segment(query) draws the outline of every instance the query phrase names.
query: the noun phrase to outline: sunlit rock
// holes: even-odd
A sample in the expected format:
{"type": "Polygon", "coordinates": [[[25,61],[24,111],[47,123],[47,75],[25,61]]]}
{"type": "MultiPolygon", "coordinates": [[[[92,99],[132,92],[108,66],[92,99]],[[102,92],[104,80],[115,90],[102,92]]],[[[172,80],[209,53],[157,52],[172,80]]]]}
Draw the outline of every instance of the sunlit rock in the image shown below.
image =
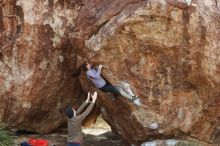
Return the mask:
{"type": "MultiPolygon", "coordinates": [[[[217,128],[219,125],[220,83],[219,30],[220,23],[219,1],[211,0],[199,1],[167,0],[129,1],[115,1],[110,3],[98,1],[96,6],[87,5],[80,12],[77,18],[78,22],[77,29],[86,31],[77,31],[77,36],[76,40],[79,49],[78,60],[78,65],[86,60],[93,62],[104,64],[103,75],[114,84],[122,82],[127,82],[135,93],[140,99],[142,105],[138,106],[122,97],[118,100],[112,102],[106,93],[99,98],[99,105],[105,107],[105,118],[112,128],[115,131],[132,144],[141,144],[145,138],[161,137],[169,135],[182,138],[193,137],[208,142],[213,142],[219,140],[219,131],[217,128]],[[148,126],[156,122],[159,126],[153,129],[148,126]],[[96,9],[93,14],[91,9],[96,9]]],[[[85,90],[91,90],[91,85],[85,77],[81,76],[81,82],[85,90]]]]}

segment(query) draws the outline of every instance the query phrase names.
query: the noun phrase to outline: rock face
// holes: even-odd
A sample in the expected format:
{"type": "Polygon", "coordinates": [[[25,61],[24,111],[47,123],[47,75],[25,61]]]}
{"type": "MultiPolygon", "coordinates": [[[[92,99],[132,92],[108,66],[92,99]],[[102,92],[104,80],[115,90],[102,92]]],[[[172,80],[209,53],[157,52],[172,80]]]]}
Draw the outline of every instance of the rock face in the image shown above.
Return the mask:
{"type": "Polygon", "coordinates": [[[75,63],[75,56],[76,54],[71,42],[71,36],[68,36],[68,32],[74,27],[73,23],[77,13],[77,6],[69,3],[62,3],[58,1],[54,2],[42,0],[43,1],[27,0],[1,0],[0,3],[0,120],[5,122],[20,129],[24,129],[43,133],[47,133],[53,130],[65,122],[64,110],[66,106],[74,101],[73,97],[79,96],[80,87],[76,84],[78,80],[70,78],[71,69],[74,69],[75,63]]]}
{"type": "MultiPolygon", "coordinates": [[[[107,79],[113,83],[117,83],[121,81],[126,81],[132,86],[136,94],[140,96],[144,105],[140,107],[136,107],[122,98],[116,101],[111,101],[106,94],[100,97],[99,105],[102,107],[102,113],[113,129],[130,143],[139,144],[148,138],[157,137],[177,136],[182,138],[191,136],[207,142],[215,142],[219,141],[220,112],[219,104],[220,106],[220,72],[219,40],[220,12],[219,7],[220,1],[209,0],[205,1],[188,1],[156,0],[140,1],[136,0],[122,1],[96,1],[95,5],[86,4],[84,8],[80,10],[77,18],[76,29],[77,33],[76,40],[80,51],[78,55],[78,61],[85,59],[101,63],[105,65],[103,73],[107,79]],[[156,129],[151,129],[154,124],[160,126],[156,129]]],[[[87,82],[84,77],[81,77],[81,81],[85,90],[90,90],[91,86],[87,82]]]]}
{"type": "MultiPolygon", "coordinates": [[[[11,123],[20,128],[26,128],[44,133],[52,131],[65,121],[63,114],[66,105],[71,102],[71,97],[77,97],[80,91],[77,79],[70,79],[70,71],[86,60],[104,64],[103,74],[111,83],[128,82],[144,104],[138,107],[123,98],[113,101],[104,93],[99,93],[98,105],[104,118],[109,124],[114,132],[120,135],[131,144],[140,144],[151,138],[175,137],[182,138],[194,137],[200,140],[212,143],[219,142],[220,136],[220,96],[220,45],[218,41],[220,37],[220,0],[214,0],[176,0],[95,0],[75,0],[54,1],[40,0],[36,1],[28,0],[2,0],[1,4],[0,19],[0,44],[1,48],[0,57],[0,100],[1,120],[11,123]]],[[[96,90],[83,74],[79,78],[84,91],[96,90]]]]}

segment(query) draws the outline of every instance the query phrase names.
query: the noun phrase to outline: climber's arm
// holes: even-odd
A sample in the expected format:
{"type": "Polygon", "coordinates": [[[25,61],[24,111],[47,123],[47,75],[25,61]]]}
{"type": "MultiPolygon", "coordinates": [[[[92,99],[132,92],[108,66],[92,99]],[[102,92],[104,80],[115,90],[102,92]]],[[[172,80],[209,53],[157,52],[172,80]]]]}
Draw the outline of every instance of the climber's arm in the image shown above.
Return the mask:
{"type": "Polygon", "coordinates": [[[86,101],[80,106],[76,112],[76,115],[80,114],[83,110],[88,104],[90,99],[90,92],[88,92],[88,95],[86,101]]]}
{"type": "Polygon", "coordinates": [[[101,65],[99,65],[98,68],[97,75],[99,75],[100,77],[101,71],[103,66],[101,65]]]}
{"type": "Polygon", "coordinates": [[[92,101],[88,107],[82,114],[78,116],[80,118],[78,119],[84,120],[86,118],[93,108],[96,100],[97,98],[97,92],[95,92],[92,96],[93,100],[92,101]]]}

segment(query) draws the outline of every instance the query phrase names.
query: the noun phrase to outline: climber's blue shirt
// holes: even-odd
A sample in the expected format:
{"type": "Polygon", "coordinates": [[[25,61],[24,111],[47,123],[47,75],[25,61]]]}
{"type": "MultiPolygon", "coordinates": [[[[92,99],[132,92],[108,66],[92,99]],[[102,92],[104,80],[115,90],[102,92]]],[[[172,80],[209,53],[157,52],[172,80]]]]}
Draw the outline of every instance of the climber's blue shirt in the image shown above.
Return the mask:
{"type": "Polygon", "coordinates": [[[101,88],[105,86],[106,82],[101,76],[100,73],[101,75],[101,69],[100,68],[97,70],[93,68],[92,68],[86,72],[88,78],[93,82],[96,87],[100,89],[101,88]]]}

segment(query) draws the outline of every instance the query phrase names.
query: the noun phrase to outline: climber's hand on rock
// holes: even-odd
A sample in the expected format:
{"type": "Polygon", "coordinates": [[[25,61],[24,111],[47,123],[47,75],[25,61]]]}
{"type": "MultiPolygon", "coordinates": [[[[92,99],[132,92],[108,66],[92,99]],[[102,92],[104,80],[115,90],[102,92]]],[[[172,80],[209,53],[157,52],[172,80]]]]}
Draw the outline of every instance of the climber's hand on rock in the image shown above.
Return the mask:
{"type": "Polygon", "coordinates": [[[93,96],[92,94],[92,100],[93,98],[92,102],[95,102],[97,98],[97,92],[94,92],[93,96]]]}
{"type": "Polygon", "coordinates": [[[86,102],[88,103],[90,99],[90,93],[89,91],[87,97],[86,102]]]}
{"type": "Polygon", "coordinates": [[[99,69],[102,69],[103,67],[103,65],[101,63],[99,66],[99,69]]]}

